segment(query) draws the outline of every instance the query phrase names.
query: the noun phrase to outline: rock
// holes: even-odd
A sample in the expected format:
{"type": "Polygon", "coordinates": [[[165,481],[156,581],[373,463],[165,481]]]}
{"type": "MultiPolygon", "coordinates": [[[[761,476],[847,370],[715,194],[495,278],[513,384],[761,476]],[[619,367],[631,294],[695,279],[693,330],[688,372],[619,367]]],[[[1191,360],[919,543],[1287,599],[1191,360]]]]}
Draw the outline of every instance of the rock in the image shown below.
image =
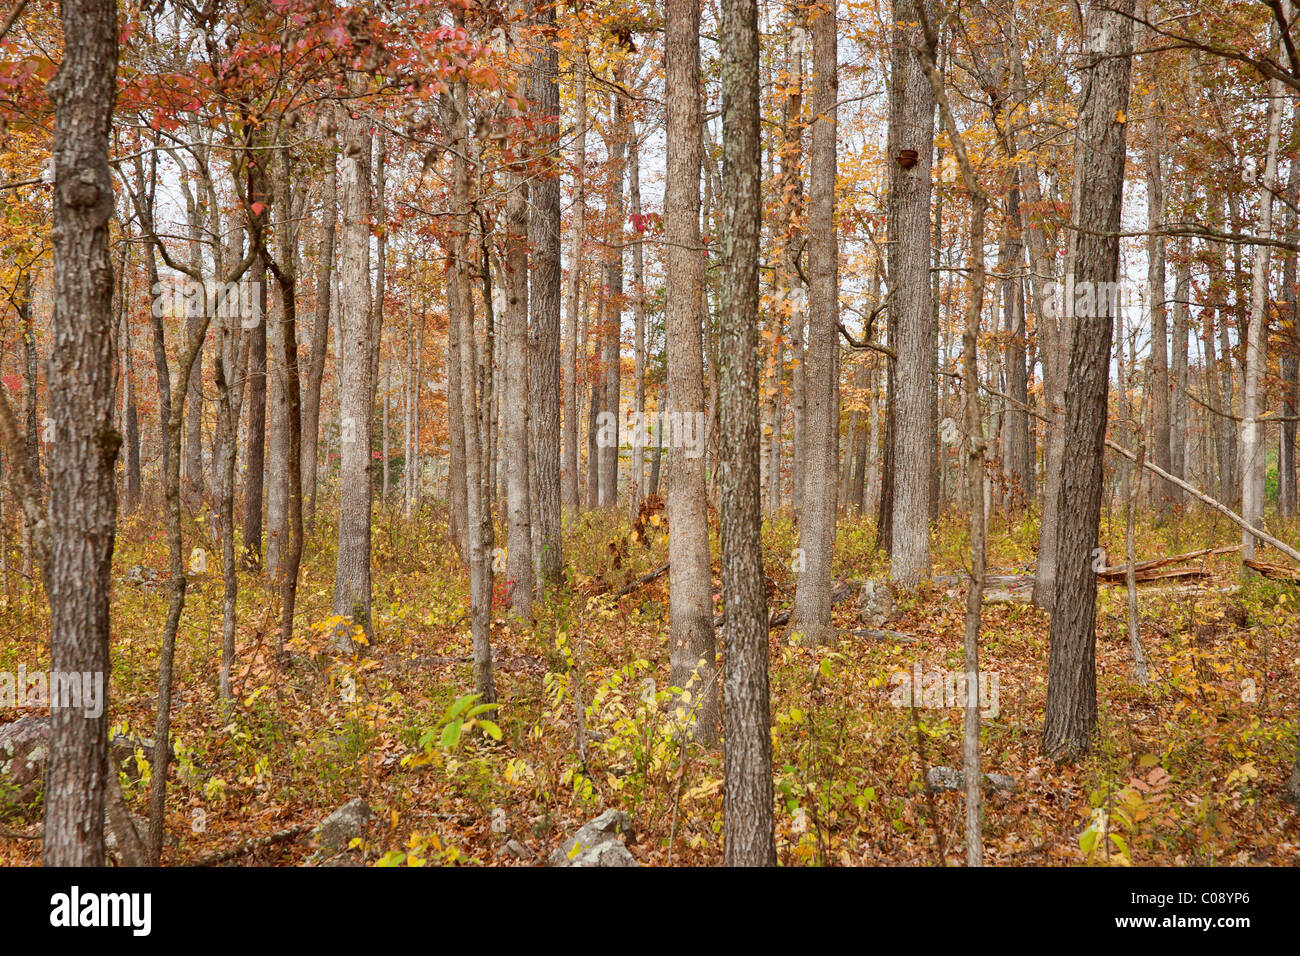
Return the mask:
{"type": "Polygon", "coordinates": [[[499,859],[509,859],[526,860],[532,856],[528,849],[516,840],[510,839],[496,851],[495,856],[499,859]]]}
{"type": "Polygon", "coordinates": [[[129,567],[120,579],[123,584],[138,588],[147,587],[155,587],[159,585],[161,576],[158,572],[143,565],[138,564],[129,567]]]}
{"type": "MultiPolygon", "coordinates": [[[[959,770],[944,766],[938,766],[929,769],[926,773],[926,788],[932,792],[959,791],[964,789],[963,773],[959,770]]],[[[993,773],[983,775],[984,790],[996,790],[1004,792],[1014,791],[1016,783],[1014,778],[1008,775],[993,773]]]]}
{"type": "Polygon", "coordinates": [[[894,595],[889,585],[885,581],[867,580],[860,589],[858,599],[859,618],[866,627],[874,629],[880,628],[894,618],[894,595]]]}
{"type": "Polygon", "coordinates": [[[581,827],[574,835],[553,851],[548,861],[547,866],[637,866],[636,862],[623,844],[622,835],[631,829],[631,817],[620,811],[611,808],[581,827]]]}
{"type": "Polygon", "coordinates": [[[930,768],[925,775],[927,789],[935,792],[959,790],[963,789],[963,777],[960,772],[950,767],[939,766],[930,768]]]}
{"type": "Polygon", "coordinates": [[[985,775],[984,780],[986,785],[1000,791],[1007,792],[1014,791],[1016,784],[1015,778],[1008,775],[993,773],[985,775]]]}
{"type": "Polygon", "coordinates": [[[637,867],[638,863],[622,842],[612,841],[578,852],[578,855],[568,865],[572,867],[637,867]]]}
{"type": "Polygon", "coordinates": [[[0,726],[0,812],[33,807],[41,797],[50,736],[48,717],[24,716],[15,721],[0,726]]]}
{"type": "Polygon", "coordinates": [[[324,819],[313,833],[318,847],[316,857],[322,859],[335,856],[349,849],[351,840],[364,837],[372,816],[372,810],[363,798],[358,797],[350,801],[324,819]]]}

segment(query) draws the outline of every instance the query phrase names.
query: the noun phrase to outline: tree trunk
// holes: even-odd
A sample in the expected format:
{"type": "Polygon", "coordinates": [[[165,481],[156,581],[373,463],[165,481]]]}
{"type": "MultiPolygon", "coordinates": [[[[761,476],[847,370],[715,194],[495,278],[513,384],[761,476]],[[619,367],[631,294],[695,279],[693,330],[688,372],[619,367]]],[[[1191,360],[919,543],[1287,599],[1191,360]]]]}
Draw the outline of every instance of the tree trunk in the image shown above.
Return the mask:
{"type": "MultiPolygon", "coordinates": [[[[528,368],[528,302],[529,232],[528,184],[521,172],[528,157],[524,154],[517,170],[509,171],[504,224],[505,228],[503,266],[506,301],[503,360],[505,417],[504,456],[507,522],[507,595],[514,616],[520,621],[531,622],[533,613],[532,520],[529,495],[529,429],[526,411],[530,403],[528,368]]],[[[510,112],[518,122],[522,117],[522,110],[515,106],[510,112]]],[[[516,3],[515,14],[523,16],[516,3]]]]}
{"type": "MultiPolygon", "coordinates": [[[[461,403],[464,425],[472,637],[475,672],[475,689],[482,704],[496,701],[491,645],[492,554],[493,530],[489,497],[491,493],[486,457],[487,410],[478,398],[490,395],[490,381],[485,381],[479,390],[472,283],[469,274],[469,214],[457,222],[449,281],[459,298],[459,329],[461,403]]],[[[468,211],[470,204],[470,190],[468,117],[469,101],[468,83],[463,79],[456,83],[453,134],[457,155],[453,163],[455,208],[468,211]]],[[[492,315],[489,311],[485,318],[488,352],[490,356],[492,315]]],[[[463,15],[456,15],[457,26],[463,26],[463,15]]]]}
{"type": "MultiPolygon", "coordinates": [[[[722,51],[724,185],[722,219],[729,226],[721,236],[724,262],[719,355],[719,418],[721,581],[726,633],[724,860],[726,866],[772,866],[776,865],[768,674],[768,629],[761,541],[758,310],[758,262],[761,231],[761,170],[758,25],[756,0],[722,0],[720,33],[727,38],[722,51]]],[[[829,10],[814,23],[816,57],[826,73],[819,81],[820,92],[835,90],[835,4],[829,10]]],[[[682,27],[696,34],[695,17],[682,16],[682,27]]],[[[830,128],[830,150],[834,150],[834,120],[820,122],[830,128]]],[[[695,85],[677,93],[695,99],[695,85]]],[[[833,96],[822,104],[833,112],[833,96]]],[[[695,5],[693,0],[672,0],[676,3],[695,5]]]]}
{"type": "Polygon", "coordinates": [[[1086,21],[1087,61],[1077,127],[1074,166],[1079,183],[1078,200],[1071,208],[1071,222],[1076,231],[1066,271],[1079,295],[1067,295],[1066,308],[1073,316],[1064,423],[1064,467],[1058,501],[1057,586],[1051,614],[1048,689],[1042,747],[1045,754],[1056,759],[1072,758],[1090,749],[1096,724],[1095,622],[1097,584],[1093,564],[1098,539],[1111,346],[1113,330],[1109,291],[1117,279],[1125,149],[1126,124],[1121,121],[1129,100],[1134,0],[1100,0],[1089,9],[1086,21]]]}
{"type": "Polygon", "coordinates": [[[833,8],[831,13],[819,12],[811,18],[813,41],[813,78],[810,109],[812,115],[808,215],[808,334],[803,508],[798,531],[802,562],[795,599],[795,623],[802,642],[812,646],[833,641],[835,632],[831,624],[831,565],[836,523],[839,360],[838,291],[838,249],[835,222],[836,130],[838,81],[836,56],[837,46],[833,8]]]}
{"type": "Polygon", "coordinates": [[[566,298],[567,332],[564,383],[564,424],[563,508],[575,514],[579,507],[579,475],[580,471],[579,424],[581,417],[578,399],[578,343],[584,318],[580,310],[586,221],[585,174],[587,118],[586,74],[585,46],[574,60],[575,83],[574,98],[577,130],[574,139],[575,174],[566,298]]]}
{"type": "MultiPolygon", "coordinates": [[[[538,116],[536,128],[549,156],[530,188],[529,246],[532,251],[529,294],[530,322],[530,378],[532,445],[535,464],[536,507],[532,522],[537,543],[539,584],[552,589],[561,583],[563,570],[561,469],[560,465],[561,389],[560,349],[561,345],[561,203],[559,169],[549,151],[559,140],[560,103],[558,82],[559,58],[554,32],[556,16],[554,6],[547,6],[538,14],[539,25],[546,34],[533,58],[529,98],[538,116]]],[[[565,390],[573,377],[571,366],[565,390]]],[[[580,263],[574,259],[573,268],[578,271],[580,263]]]]}
{"type": "MultiPolygon", "coordinates": [[[[598,489],[598,506],[602,508],[612,507],[616,504],[619,466],[621,373],[620,356],[622,311],[624,302],[623,257],[625,210],[623,187],[629,131],[628,105],[624,96],[614,95],[614,117],[612,139],[609,145],[609,241],[613,247],[606,250],[605,279],[606,292],[604,320],[602,324],[602,367],[604,376],[603,409],[614,417],[607,427],[612,433],[599,449],[598,489]]],[[[626,81],[626,66],[620,66],[617,76],[620,83],[626,81]]]]}
{"type": "Polygon", "coordinates": [[[321,389],[328,348],[331,298],[338,205],[337,184],[336,137],[331,135],[327,142],[324,192],[321,211],[321,238],[317,269],[316,303],[303,405],[302,424],[302,479],[308,526],[314,528],[316,508],[321,389]]]}
{"type": "MultiPolygon", "coordinates": [[[[1265,474],[1264,425],[1258,420],[1264,408],[1264,377],[1267,369],[1268,273],[1271,247],[1261,243],[1255,248],[1252,260],[1252,281],[1249,325],[1246,337],[1245,381],[1241,429],[1242,517],[1251,525],[1261,526],[1264,510],[1265,474]]],[[[1282,83],[1274,78],[1269,89],[1267,153],[1265,167],[1259,190],[1259,210],[1256,235],[1271,238],[1273,193],[1276,179],[1281,120],[1282,83]]],[[[1241,556],[1243,560],[1255,559],[1257,538],[1243,530],[1241,556]]]]}
{"type": "MultiPolygon", "coordinates": [[[[115,96],[118,53],[116,4],[105,0],[64,0],[60,7],[64,44],[62,62],[48,88],[54,105],[53,343],[48,380],[49,407],[56,435],[50,451],[50,538],[46,576],[51,616],[51,669],[56,672],[98,675],[107,691],[109,671],[109,590],[116,521],[115,461],[121,437],[112,428],[114,398],[113,275],[109,252],[109,223],[114,211],[114,186],[108,163],[110,126],[115,96]]],[[[51,749],[45,788],[44,863],[51,866],[101,866],[104,862],[103,832],[109,711],[106,705],[95,718],[67,707],[51,708],[51,749]]]]}
{"type": "MultiPolygon", "coordinates": [[[[693,428],[704,412],[702,342],[704,262],[698,253],[700,243],[701,106],[699,100],[699,0],[668,0],[666,21],[667,145],[664,211],[666,274],[674,278],[665,288],[667,391],[663,421],[693,428]]],[[[718,699],[704,458],[680,439],[684,436],[676,430],[666,440],[669,472],[667,498],[670,598],[670,685],[690,690],[695,704],[691,732],[708,747],[717,741],[718,699]]]]}
{"type": "Polygon", "coordinates": [[[891,345],[897,354],[891,370],[892,400],[891,461],[891,579],[904,588],[915,588],[930,573],[929,496],[932,453],[930,419],[932,377],[935,361],[930,277],[930,204],[935,100],[914,47],[921,42],[916,4],[921,0],[894,0],[895,42],[890,81],[891,93],[888,154],[890,249],[889,278],[894,290],[891,345]],[[915,162],[909,168],[901,158],[908,149],[915,162]]]}
{"type": "MultiPolygon", "coordinates": [[[[1171,416],[1168,346],[1168,311],[1165,297],[1166,263],[1166,238],[1157,232],[1164,224],[1165,212],[1160,115],[1157,87],[1153,86],[1146,105],[1145,145],[1148,227],[1147,243],[1149,304],[1151,320],[1150,372],[1147,390],[1151,397],[1151,446],[1153,463],[1167,471],[1171,468],[1170,430],[1171,416]]],[[[1150,482],[1152,504],[1161,520],[1167,517],[1172,501],[1168,485],[1163,482],[1150,482]]],[[[1140,485],[1141,475],[1139,471],[1133,479],[1140,485]]]]}
{"type": "MultiPolygon", "coordinates": [[[[341,320],[339,383],[340,442],[340,510],[333,611],[363,629],[367,641],[373,638],[371,611],[370,537],[372,498],[371,434],[374,396],[371,347],[373,304],[370,277],[370,224],[371,136],[366,118],[352,115],[345,109],[340,117],[342,221],[340,248],[341,320]]],[[[342,650],[353,653],[355,646],[350,632],[335,635],[335,644],[342,650]]]]}

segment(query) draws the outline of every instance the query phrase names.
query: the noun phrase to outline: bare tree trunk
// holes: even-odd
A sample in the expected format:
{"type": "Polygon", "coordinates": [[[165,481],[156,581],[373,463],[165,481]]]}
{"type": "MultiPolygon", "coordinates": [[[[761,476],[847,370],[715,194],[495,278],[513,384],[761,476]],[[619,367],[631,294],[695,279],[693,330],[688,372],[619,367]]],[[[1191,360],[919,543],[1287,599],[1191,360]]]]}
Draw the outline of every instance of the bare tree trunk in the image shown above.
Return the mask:
{"type": "MultiPolygon", "coordinates": [[[[558,163],[548,157],[530,188],[529,246],[533,252],[530,273],[530,379],[532,443],[537,506],[532,519],[537,545],[539,582],[552,589],[561,583],[563,566],[561,469],[560,465],[561,389],[560,349],[561,345],[561,201],[558,163]]],[[[560,102],[558,82],[559,60],[554,30],[556,17],[554,6],[546,6],[538,15],[539,25],[546,34],[545,42],[540,41],[533,59],[529,98],[538,114],[537,130],[550,155],[559,137],[560,102]]],[[[578,260],[572,261],[575,272],[581,268],[578,260]]],[[[565,389],[573,379],[571,366],[565,389]]]]}
{"type": "MultiPolygon", "coordinates": [[[[251,569],[261,566],[263,519],[263,502],[267,401],[267,317],[264,313],[250,332],[250,360],[247,377],[248,391],[248,421],[246,433],[243,533],[243,555],[245,566],[251,569]]],[[[262,283],[268,270],[264,259],[255,269],[262,283]]],[[[261,196],[260,182],[257,191],[249,200],[266,202],[266,196],[261,196]]]]}
{"type": "Polygon", "coordinates": [[[890,343],[897,357],[891,370],[893,428],[891,434],[891,578],[904,588],[913,588],[930,573],[929,496],[933,436],[930,427],[931,380],[935,362],[930,277],[930,221],[931,167],[935,103],[933,93],[914,46],[921,42],[916,0],[894,0],[895,48],[891,70],[891,102],[888,146],[890,243],[889,279],[894,291],[892,333],[898,333],[890,343]]]}
{"type": "MultiPolygon", "coordinates": [[[[366,640],[372,640],[370,559],[371,555],[372,468],[371,443],[374,391],[372,376],[372,300],[370,276],[370,224],[371,136],[367,119],[340,110],[339,130],[342,158],[340,171],[342,223],[340,242],[341,322],[339,381],[340,445],[340,512],[333,611],[364,629],[366,640]]],[[[351,633],[335,634],[335,644],[347,653],[356,650],[351,633]]]]}
{"type": "Polygon", "coordinates": [[[587,66],[584,45],[574,60],[575,86],[574,95],[577,130],[574,139],[575,175],[569,257],[570,268],[566,294],[567,332],[564,383],[564,431],[563,508],[575,514],[579,507],[579,474],[580,470],[579,431],[580,413],[577,389],[580,328],[586,320],[580,310],[586,220],[585,177],[587,115],[586,76],[587,66]]]}
{"type": "MultiPolygon", "coordinates": [[[[464,78],[455,84],[453,137],[458,153],[453,163],[455,208],[466,213],[457,223],[449,281],[459,298],[461,406],[464,422],[472,638],[475,669],[475,689],[482,704],[496,701],[490,634],[491,619],[493,526],[489,499],[491,492],[485,452],[488,418],[485,399],[481,410],[479,397],[490,394],[490,381],[484,381],[479,390],[472,283],[469,274],[469,219],[470,199],[468,85],[464,78]]],[[[488,356],[490,354],[492,317],[490,310],[485,317],[488,356]]],[[[456,15],[457,26],[463,25],[463,15],[456,15]]]]}
{"type": "MultiPolygon", "coordinates": [[[[722,0],[721,33],[728,38],[722,49],[724,189],[722,219],[729,226],[722,236],[724,265],[719,358],[719,419],[721,580],[726,632],[724,863],[729,866],[772,866],[776,865],[768,674],[768,629],[761,541],[758,312],[758,262],[761,231],[761,167],[757,5],[755,0],[722,0]]],[[[834,0],[828,12],[814,22],[816,59],[830,75],[819,80],[820,93],[834,90],[835,48],[834,0]]],[[[833,120],[820,123],[831,129],[830,150],[834,149],[833,120]]],[[[680,17],[695,35],[694,17],[680,17]]],[[[679,94],[694,97],[694,85],[679,94]]],[[[833,112],[833,97],[823,104],[833,112]]],[[[694,0],[672,0],[692,5],[694,0]]]]}
{"type": "Polygon", "coordinates": [[[1127,126],[1118,119],[1128,107],[1134,0],[1099,0],[1089,9],[1086,21],[1086,68],[1077,128],[1074,166],[1079,183],[1079,202],[1072,204],[1071,225],[1077,230],[1066,271],[1077,291],[1095,291],[1080,308],[1078,298],[1067,293],[1066,310],[1074,310],[1065,409],[1064,471],[1058,500],[1057,585],[1051,615],[1048,690],[1042,748],[1047,757],[1069,759],[1089,750],[1096,725],[1095,623],[1097,586],[1093,563],[1098,537],[1110,359],[1113,328],[1108,293],[1117,277],[1126,134],[1127,126]]]}
{"type": "Polygon", "coordinates": [[[280,295],[278,354],[283,367],[278,374],[282,376],[284,444],[284,459],[283,495],[286,512],[280,547],[279,588],[281,608],[280,652],[291,638],[303,544],[302,467],[302,408],[297,339],[296,300],[298,227],[294,216],[290,214],[293,192],[291,151],[286,148],[280,151],[279,202],[281,217],[278,233],[278,262],[274,269],[280,295]]]}
{"type": "MultiPolygon", "coordinates": [[[[628,105],[623,95],[617,93],[614,97],[614,117],[612,139],[609,145],[609,220],[611,232],[609,239],[613,247],[606,250],[605,269],[606,294],[604,320],[602,324],[602,363],[604,375],[604,394],[603,409],[612,414],[613,419],[607,427],[611,437],[599,448],[598,505],[601,509],[616,505],[619,466],[621,370],[620,360],[621,328],[624,293],[623,270],[623,256],[625,209],[623,187],[629,131],[628,105]]],[[[616,75],[621,83],[626,81],[626,66],[620,66],[616,75]]]]}
{"type": "MultiPolygon", "coordinates": [[[[1261,525],[1264,511],[1265,478],[1264,425],[1258,420],[1264,407],[1264,377],[1267,366],[1268,271],[1271,247],[1262,243],[1255,248],[1253,257],[1249,328],[1246,337],[1245,381],[1241,430],[1242,491],[1242,518],[1251,525],[1261,525]]],[[[1259,190],[1259,210],[1256,235],[1271,238],[1273,193],[1276,180],[1281,118],[1282,83],[1274,78],[1269,89],[1267,153],[1265,167],[1259,190]]],[[[1255,559],[1256,538],[1243,530],[1241,555],[1243,560],[1255,559]]]]}
{"type": "Polygon", "coordinates": [[[635,233],[632,242],[632,299],[634,318],[634,397],[633,401],[637,424],[630,438],[631,457],[628,487],[628,504],[629,520],[634,521],[638,513],[643,492],[644,470],[644,449],[647,434],[644,424],[646,392],[645,373],[646,358],[644,264],[642,207],[641,202],[639,142],[635,122],[629,122],[628,142],[629,146],[629,158],[628,162],[630,217],[635,233]]]}
{"type": "MultiPolygon", "coordinates": [[[[519,167],[520,172],[510,171],[505,205],[503,266],[506,303],[503,358],[505,419],[504,456],[507,519],[507,594],[514,616],[521,621],[531,622],[533,613],[532,519],[529,495],[529,432],[527,412],[530,402],[528,368],[528,302],[529,230],[528,185],[522,173],[525,154],[519,167]]],[[[517,106],[510,111],[517,119],[522,117],[522,111],[517,106]]],[[[513,10],[518,17],[523,14],[516,2],[513,10]]]]}
{"type": "MultiPolygon", "coordinates": [[[[1297,307],[1296,252],[1290,248],[1284,254],[1282,300],[1282,318],[1286,332],[1281,363],[1283,420],[1280,424],[1278,469],[1279,473],[1278,510],[1280,516],[1294,516],[1297,511],[1296,423],[1294,419],[1300,408],[1300,328],[1296,324],[1300,319],[1297,307]]],[[[1297,229],[1296,201],[1300,198],[1300,172],[1293,161],[1288,172],[1285,214],[1286,238],[1294,244],[1300,235],[1297,229]]],[[[1292,101],[1291,129],[1293,133],[1300,128],[1300,101],[1292,101]]]]}
{"type": "Polygon", "coordinates": [[[831,622],[831,563],[836,523],[839,360],[838,289],[838,247],[835,226],[836,129],[838,80],[836,56],[837,44],[833,13],[820,12],[812,18],[813,48],[813,77],[810,110],[812,116],[808,216],[808,267],[809,283],[804,486],[799,543],[804,567],[798,578],[794,615],[801,641],[812,646],[833,641],[835,635],[831,622]]]}
{"type": "MultiPolygon", "coordinates": [[[[51,617],[51,667],[54,672],[98,675],[108,687],[110,570],[116,524],[115,461],[121,437],[112,428],[114,398],[113,275],[109,251],[109,222],[114,212],[114,186],[107,159],[118,62],[116,4],[105,0],[66,0],[60,6],[64,45],[62,62],[48,88],[54,104],[53,281],[53,343],[47,389],[56,438],[50,452],[49,550],[46,571],[51,617]]],[[[103,832],[109,710],[106,705],[95,718],[63,706],[51,708],[51,745],[45,790],[44,863],[51,866],[101,866],[104,862],[103,832]]]]}
{"type": "Polygon", "coordinates": [[[318,262],[315,312],[303,405],[302,424],[302,478],[308,526],[314,528],[316,508],[321,389],[326,359],[328,351],[332,278],[334,261],[338,199],[337,186],[336,137],[332,134],[327,142],[324,192],[321,211],[321,238],[318,262]]]}
{"type": "MultiPolygon", "coordinates": [[[[1191,265],[1189,244],[1185,243],[1176,251],[1174,300],[1172,329],[1173,334],[1171,369],[1170,446],[1170,472],[1185,480],[1188,473],[1187,450],[1189,416],[1188,381],[1188,345],[1190,302],[1190,277],[1191,265]]],[[[1176,503],[1184,498],[1180,490],[1175,489],[1171,492],[1176,503]]]]}
{"type": "MultiPolygon", "coordinates": [[[[1148,290],[1151,321],[1150,373],[1147,385],[1151,398],[1151,444],[1153,463],[1165,470],[1171,468],[1170,431],[1171,427],[1166,290],[1166,238],[1157,231],[1164,226],[1165,208],[1159,99],[1154,84],[1148,97],[1145,137],[1147,204],[1149,234],[1147,238],[1148,290]]],[[[1161,520],[1166,519],[1173,500],[1164,482],[1150,482],[1152,504],[1161,520]]],[[[1140,470],[1134,479],[1140,484],[1140,470]]]]}
{"type": "MultiPolygon", "coordinates": [[[[666,19],[667,141],[665,204],[665,269],[674,280],[666,285],[667,396],[664,410],[669,422],[681,421],[683,429],[692,428],[704,412],[702,349],[703,295],[703,261],[699,255],[700,229],[701,106],[699,100],[699,0],[669,0],[666,19]]],[[[670,685],[690,690],[695,705],[692,733],[709,747],[717,741],[718,698],[704,464],[697,442],[693,451],[676,431],[668,443],[669,468],[667,498],[670,598],[670,685]]]]}

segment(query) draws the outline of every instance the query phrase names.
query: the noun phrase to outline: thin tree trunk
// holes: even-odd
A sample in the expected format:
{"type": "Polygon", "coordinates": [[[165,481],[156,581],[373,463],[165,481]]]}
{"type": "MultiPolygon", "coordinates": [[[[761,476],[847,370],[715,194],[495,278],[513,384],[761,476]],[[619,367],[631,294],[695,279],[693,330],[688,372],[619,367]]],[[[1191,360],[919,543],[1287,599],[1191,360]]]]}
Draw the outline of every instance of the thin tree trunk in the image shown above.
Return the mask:
{"type": "Polygon", "coordinates": [[[334,262],[338,198],[337,189],[336,135],[331,135],[326,144],[324,195],[322,199],[320,252],[316,263],[317,273],[316,301],[308,368],[303,399],[302,433],[302,478],[308,527],[314,528],[316,508],[321,389],[328,349],[332,282],[334,262]]]}
{"type": "MultiPolygon", "coordinates": [[[[1241,429],[1242,517],[1251,525],[1261,525],[1264,511],[1265,476],[1264,425],[1258,421],[1264,406],[1264,377],[1267,366],[1268,271],[1271,247],[1262,243],[1256,247],[1253,254],[1249,328],[1246,337],[1245,381],[1241,429]]],[[[1256,235],[1271,238],[1273,193],[1276,180],[1281,118],[1282,83],[1275,79],[1269,83],[1267,156],[1263,176],[1259,189],[1259,210],[1256,235]]],[[[1256,558],[1256,540],[1250,533],[1242,532],[1242,561],[1256,558]]]]}

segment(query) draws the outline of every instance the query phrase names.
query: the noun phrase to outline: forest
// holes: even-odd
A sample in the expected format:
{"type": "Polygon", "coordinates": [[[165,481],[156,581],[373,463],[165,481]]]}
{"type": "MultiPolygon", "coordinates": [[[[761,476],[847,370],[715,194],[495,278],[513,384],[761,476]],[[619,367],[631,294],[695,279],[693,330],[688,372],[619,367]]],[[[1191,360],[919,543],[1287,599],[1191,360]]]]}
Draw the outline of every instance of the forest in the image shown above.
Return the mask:
{"type": "Polygon", "coordinates": [[[1300,8],[1287,0],[260,0],[0,0],[0,867],[1292,866],[1300,864],[1300,326],[1300,8]]]}

